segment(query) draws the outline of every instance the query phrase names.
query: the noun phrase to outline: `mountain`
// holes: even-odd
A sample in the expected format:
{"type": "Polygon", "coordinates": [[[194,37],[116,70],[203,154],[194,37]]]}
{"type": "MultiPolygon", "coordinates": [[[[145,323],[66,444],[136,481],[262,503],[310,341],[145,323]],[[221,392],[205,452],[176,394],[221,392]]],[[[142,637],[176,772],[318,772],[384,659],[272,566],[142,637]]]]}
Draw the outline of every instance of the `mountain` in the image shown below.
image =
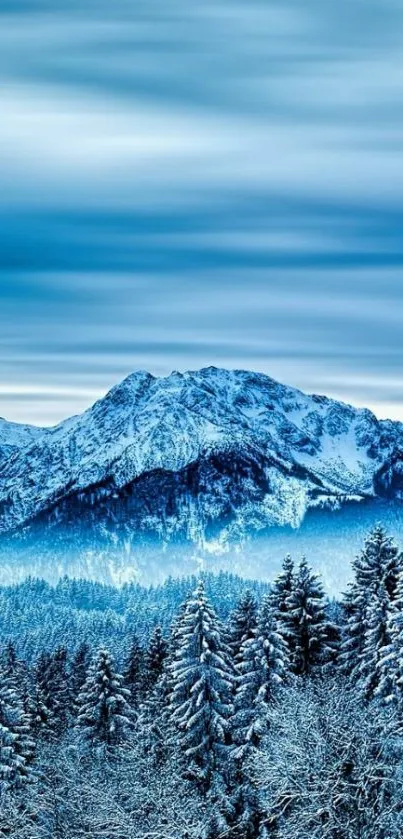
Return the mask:
{"type": "Polygon", "coordinates": [[[14,452],[15,453],[44,437],[48,430],[33,426],[20,424],[6,421],[5,419],[0,417],[0,469],[14,452]]]}
{"type": "Polygon", "coordinates": [[[189,544],[212,554],[228,551],[249,539],[251,534],[282,528],[298,531],[311,510],[342,508],[354,502],[364,504],[382,499],[399,506],[403,497],[403,424],[376,418],[369,410],[355,408],[323,396],[307,395],[261,374],[244,371],[229,371],[211,367],[195,372],[175,373],[161,379],[142,371],[133,373],[82,415],[71,418],[49,430],[0,421],[0,548],[5,552],[22,545],[36,551],[123,551],[127,558],[141,546],[189,544]]]}

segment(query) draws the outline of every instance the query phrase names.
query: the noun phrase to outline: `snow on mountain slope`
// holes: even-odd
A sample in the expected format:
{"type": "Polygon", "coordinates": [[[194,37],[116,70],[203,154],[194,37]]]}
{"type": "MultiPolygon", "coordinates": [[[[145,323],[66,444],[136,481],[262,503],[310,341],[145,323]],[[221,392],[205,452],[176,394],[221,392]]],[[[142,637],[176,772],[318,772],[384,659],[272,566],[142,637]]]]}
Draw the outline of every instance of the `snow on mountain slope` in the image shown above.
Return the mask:
{"type": "Polygon", "coordinates": [[[33,426],[9,422],[0,417],[0,467],[14,453],[18,452],[23,448],[38,440],[47,433],[47,429],[44,429],[33,426]]]}
{"type": "Polygon", "coordinates": [[[135,372],[83,414],[46,430],[0,423],[0,533],[7,534],[33,525],[44,528],[60,526],[128,534],[146,532],[166,540],[177,534],[216,549],[228,539],[238,539],[247,528],[258,529],[279,523],[298,527],[309,508],[326,503],[337,505],[349,498],[368,498],[385,495],[400,498],[401,452],[403,448],[403,426],[399,423],[378,420],[369,410],[359,410],[322,396],[310,396],[281,384],[262,374],[209,368],[158,379],[143,371],[135,372]]]}

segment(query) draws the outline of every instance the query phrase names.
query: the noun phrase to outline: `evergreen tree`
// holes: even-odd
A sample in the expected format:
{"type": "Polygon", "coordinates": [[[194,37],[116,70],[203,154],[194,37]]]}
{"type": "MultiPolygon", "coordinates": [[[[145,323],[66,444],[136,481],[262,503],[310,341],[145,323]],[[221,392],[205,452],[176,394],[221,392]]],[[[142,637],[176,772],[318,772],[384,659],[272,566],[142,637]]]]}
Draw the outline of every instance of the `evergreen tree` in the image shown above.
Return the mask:
{"type": "Polygon", "coordinates": [[[160,765],[168,759],[168,754],[171,747],[170,738],[170,699],[174,686],[172,667],[179,644],[183,620],[186,612],[187,605],[189,599],[189,595],[180,606],[171,626],[171,631],[167,642],[166,651],[162,665],[162,671],[154,683],[153,689],[141,707],[143,729],[147,731],[148,749],[153,756],[156,765],[160,765]]]}
{"type": "Polygon", "coordinates": [[[385,586],[382,582],[369,602],[366,614],[366,628],[363,647],[359,664],[360,687],[366,699],[371,699],[375,695],[382,695],[386,687],[386,679],[387,675],[384,668],[381,689],[380,684],[381,673],[380,666],[390,645],[391,640],[388,629],[390,613],[390,600],[385,586]]]}
{"type": "Polygon", "coordinates": [[[397,547],[381,526],[377,525],[367,537],[362,551],[353,564],[354,580],[344,598],[344,607],[346,619],[342,642],[340,661],[342,670],[355,684],[358,680],[368,696],[377,690],[378,664],[385,656],[385,649],[390,645],[387,628],[390,612],[396,592],[398,577],[403,562],[397,547]]]}
{"type": "Polygon", "coordinates": [[[258,701],[263,713],[279,697],[279,691],[291,680],[290,669],[290,660],[289,647],[279,630],[278,621],[272,610],[272,604],[270,596],[265,596],[260,607],[254,644],[260,677],[260,683],[258,701]]]}
{"type": "Polygon", "coordinates": [[[19,779],[19,770],[20,762],[15,750],[14,745],[17,738],[13,734],[9,728],[1,722],[2,718],[4,718],[5,712],[3,701],[0,696],[0,797],[2,792],[13,788],[17,777],[19,779]]]}
{"type": "Polygon", "coordinates": [[[249,761],[258,750],[267,730],[268,710],[278,698],[281,688],[289,677],[289,652],[287,644],[278,630],[272,607],[272,599],[269,595],[264,597],[258,613],[257,624],[253,638],[248,639],[243,643],[239,656],[236,679],[235,712],[232,721],[233,738],[232,763],[233,768],[232,779],[233,794],[232,802],[236,818],[236,835],[248,839],[262,836],[263,829],[261,808],[256,788],[250,782],[247,769],[249,761]]]}
{"type": "Polygon", "coordinates": [[[356,579],[350,585],[344,595],[343,599],[344,627],[342,631],[339,661],[339,666],[342,674],[350,678],[352,684],[357,681],[359,669],[365,641],[365,635],[367,627],[367,610],[368,604],[366,591],[356,579]]]}
{"type": "Polygon", "coordinates": [[[175,739],[184,757],[186,777],[194,781],[203,794],[207,794],[223,773],[229,738],[229,719],[232,712],[231,697],[234,679],[229,650],[222,640],[222,628],[213,609],[208,602],[204,590],[204,586],[201,581],[193,596],[188,602],[178,638],[178,645],[172,667],[173,686],[170,703],[171,720],[176,732],[175,739]]]}
{"type": "Polygon", "coordinates": [[[163,672],[164,664],[167,654],[168,647],[160,626],[156,626],[151,636],[150,643],[145,655],[145,686],[148,691],[152,691],[163,672]]]}
{"type": "Polygon", "coordinates": [[[294,583],[294,564],[290,555],[286,555],[282,565],[282,571],[275,580],[268,596],[271,610],[279,633],[287,643],[291,654],[293,652],[292,646],[294,639],[292,628],[292,623],[289,612],[288,599],[293,591],[294,583]]]}
{"type": "Polygon", "coordinates": [[[7,789],[18,788],[24,785],[32,779],[32,763],[34,758],[35,744],[31,736],[30,719],[24,708],[22,693],[19,688],[14,674],[9,672],[2,668],[0,672],[0,784],[7,789]]]}
{"type": "Polygon", "coordinates": [[[229,618],[226,639],[232,655],[234,662],[236,662],[240,652],[243,643],[248,639],[253,637],[256,625],[257,607],[256,601],[250,590],[246,590],[240,599],[236,607],[229,618]]]}
{"type": "MultiPolygon", "coordinates": [[[[386,705],[394,705],[398,712],[399,719],[403,721],[403,573],[400,573],[397,584],[393,601],[387,603],[388,611],[386,630],[386,640],[380,648],[376,662],[377,672],[377,685],[374,692],[382,701],[386,705]]],[[[381,625],[386,617],[383,613],[381,625]]]]}
{"type": "Polygon", "coordinates": [[[286,682],[290,665],[288,646],[279,632],[273,611],[271,598],[269,594],[263,598],[257,617],[257,623],[253,638],[246,639],[241,648],[237,667],[235,704],[234,731],[235,743],[242,747],[235,750],[239,756],[247,746],[258,747],[262,736],[265,732],[267,709],[278,695],[279,689],[286,682]]]}
{"type": "Polygon", "coordinates": [[[183,621],[186,613],[188,602],[192,599],[192,595],[188,594],[178,608],[171,624],[170,631],[167,643],[167,651],[164,663],[164,669],[169,676],[171,669],[171,665],[175,657],[181,635],[183,621]]]}
{"type": "Polygon", "coordinates": [[[37,743],[39,739],[48,740],[52,740],[56,738],[56,730],[53,715],[47,703],[41,687],[35,682],[30,698],[29,713],[31,724],[32,735],[37,743]]]}
{"type": "MultiPolygon", "coordinates": [[[[137,706],[144,690],[145,672],[145,655],[143,647],[140,644],[136,634],[134,633],[130,649],[127,659],[124,673],[125,683],[129,689],[131,694],[132,703],[137,706]]],[[[156,659],[153,652],[152,657],[152,663],[147,656],[147,662],[151,669],[156,662],[156,659]]],[[[161,654],[161,638],[159,640],[159,648],[161,654]]],[[[162,656],[162,663],[164,659],[162,656]]],[[[161,660],[161,655],[159,657],[161,660]]]]}
{"type": "Polygon", "coordinates": [[[44,699],[52,715],[53,723],[53,727],[56,735],[60,736],[65,732],[68,726],[72,710],[72,697],[70,679],[67,668],[67,649],[63,646],[56,649],[50,659],[46,675],[46,695],[44,692],[44,699]]]}
{"type": "Polygon", "coordinates": [[[286,601],[290,619],[290,638],[293,651],[291,658],[292,671],[299,676],[309,676],[323,673],[332,656],[332,650],[329,644],[329,637],[331,629],[325,610],[325,599],[322,585],[303,559],[299,566],[292,590],[286,601]]]}
{"type": "Polygon", "coordinates": [[[334,599],[327,604],[325,608],[328,625],[327,641],[329,649],[329,661],[326,669],[334,672],[339,671],[341,648],[342,631],[344,615],[344,611],[342,605],[334,599]]]}
{"type": "Polygon", "coordinates": [[[166,654],[163,662],[162,675],[159,681],[159,688],[158,692],[162,705],[166,709],[173,687],[172,667],[181,637],[182,627],[186,612],[187,606],[191,597],[189,594],[184,601],[180,604],[171,626],[166,649],[166,654]]]}
{"type": "Polygon", "coordinates": [[[87,677],[88,670],[91,658],[91,651],[89,646],[86,642],[82,642],[79,646],[72,661],[71,665],[70,686],[71,696],[74,704],[75,704],[87,677]]]}
{"type": "Polygon", "coordinates": [[[31,715],[33,732],[35,737],[50,740],[55,739],[57,735],[55,722],[52,707],[51,684],[49,678],[49,672],[51,665],[51,655],[47,652],[43,651],[38,658],[35,669],[32,697],[31,715]]]}
{"type": "Polygon", "coordinates": [[[1,671],[3,675],[17,691],[22,700],[24,711],[30,716],[30,712],[32,691],[32,676],[26,663],[18,658],[14,644],[10,640],[1,655],[1,671]]]}
{"type": "Polygon", "coordinates": [[[1,654],[1,669],[3,674],[7,676],[17,676],[17,673],[21,673],[21,664],[18,659],[16,652],[15,647],[12,641],[9,641],[4,649],[1,654]]]}
{"type": "Polygon", "coordinates": [[[100,649],[91,666],[88,675],[78,699],[79,707],[76,726],[81,733],[84,742],[93,751],[104,753],[109,756],[116,754],[116,749],[127,742],[132,724],[132,715],[128,701],[130,697],[130,691],[124,687],[124,678],[116,671],[113,659],[107,650],[100,649]]]}

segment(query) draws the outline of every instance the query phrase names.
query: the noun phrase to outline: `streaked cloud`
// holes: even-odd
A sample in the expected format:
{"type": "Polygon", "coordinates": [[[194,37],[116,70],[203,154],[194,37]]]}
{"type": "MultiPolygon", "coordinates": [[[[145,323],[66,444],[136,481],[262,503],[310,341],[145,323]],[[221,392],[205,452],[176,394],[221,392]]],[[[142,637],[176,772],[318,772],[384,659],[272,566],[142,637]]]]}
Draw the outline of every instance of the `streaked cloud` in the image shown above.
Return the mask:
{"type": "Polygon", "coordinates": [[[0,413],[14,419],[51,423],[86,406],[117,380],[139,365],[159,374],[210,364],[255,368],[311,391],[323,391],[403,418],[402,367],[403,166],[402,161],[403,119],[403,6],[393,0],[342,1],[337,4],[227,0],[190,5],[182,0],[123,0],[117,5],[102,0],[4,1],[0,13],[0,228],[0,413]]]}

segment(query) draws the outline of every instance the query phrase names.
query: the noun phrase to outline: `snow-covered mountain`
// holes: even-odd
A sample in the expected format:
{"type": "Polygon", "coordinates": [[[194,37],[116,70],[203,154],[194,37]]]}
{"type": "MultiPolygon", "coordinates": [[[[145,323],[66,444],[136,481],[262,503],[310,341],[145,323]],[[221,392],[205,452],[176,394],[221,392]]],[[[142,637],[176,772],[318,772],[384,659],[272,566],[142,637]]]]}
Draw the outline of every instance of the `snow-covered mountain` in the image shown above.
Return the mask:
{"type": "Polygon", "coordinates": [[[20,424],[6,421],[5,419],[0,417],[0,469],[12,454],[28,446],[46,435],[47,430],[33,426],[20,424]]]}
{"type": "Polygon", "coordinates": [[[378,420],[372,413],[320,396],[310,396],[261,374],[212,368],[157,379],[142,370],[131,375],[83,414],[72,418],[51,429],[39,429],[0,421],[0,539],[37,538],[65,539],[128,545],[150,539],[167,543],[182,539],[214,553],[243,540],[248,533],[276,526],[299,527],[311,507],[338,507],[348,501],[385,497],[399,501],[403,496],[403,424],[378,420]]]}

